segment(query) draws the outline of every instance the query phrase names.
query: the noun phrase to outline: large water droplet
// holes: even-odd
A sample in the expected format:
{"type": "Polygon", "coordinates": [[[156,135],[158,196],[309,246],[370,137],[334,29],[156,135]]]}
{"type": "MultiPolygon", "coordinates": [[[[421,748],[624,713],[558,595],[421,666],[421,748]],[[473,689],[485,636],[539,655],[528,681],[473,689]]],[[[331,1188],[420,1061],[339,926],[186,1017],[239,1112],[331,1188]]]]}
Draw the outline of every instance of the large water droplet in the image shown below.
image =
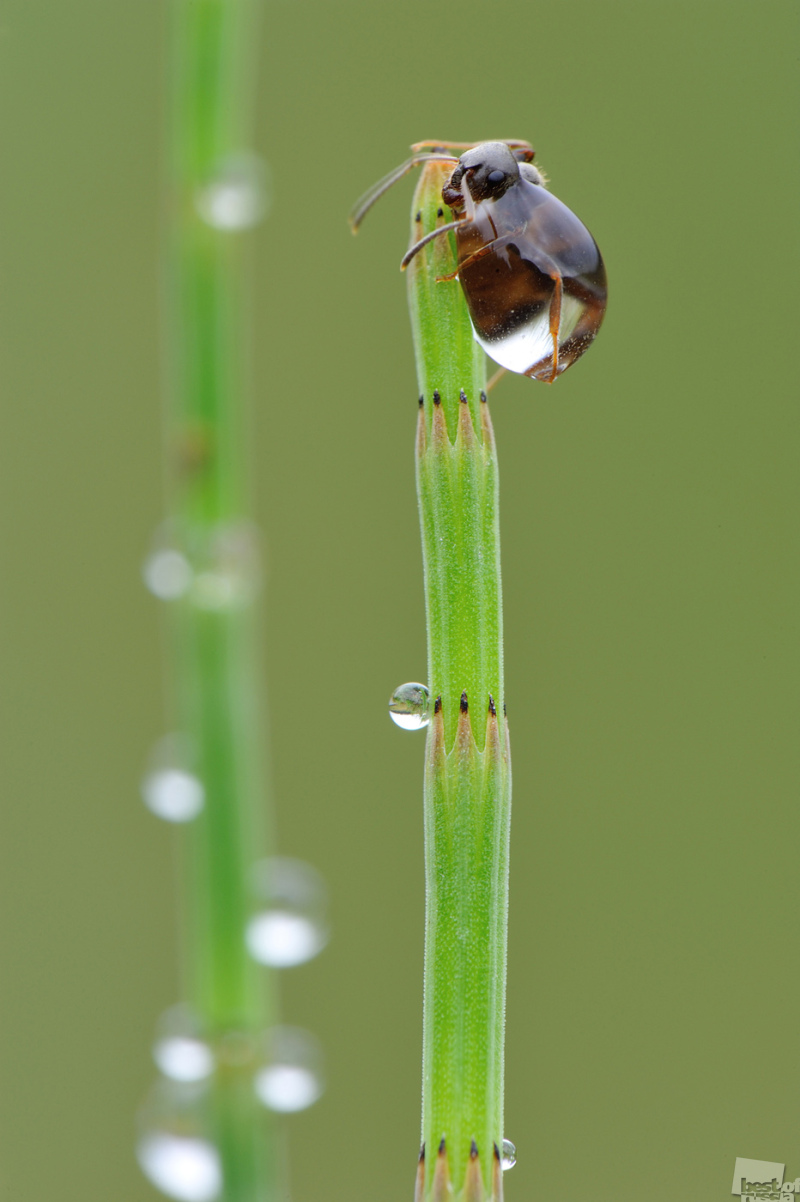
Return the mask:
{"type": "Polygon", "coordinates": [[[198,213],[205,222],[214,228],[225,231],[236,231],[253,227],[263,218],[267,211],[269,203],[267,169],[265,163],[255,154],[244,152],[226,159],[213,178],[198,191],[195,201],[198,213]]]}
{"type": "Polygon", "coordinates": [[[189,768],[190,759],[187,739],[179,735],[168,735],[157,744],[150,755],[150,765],[141,785],[142,795],[146,805],[155,815],[170,822],[179,823],[192,821],[202,809],[204,804],[204,789],[202,783],[189,768]]]}
{"type": "Polygon", "coordinates": [[[508,1139],[503,1139],[502,1144],[502,1150],[501,1165],[503,1172],[511,1169],[516,1164],[516,1149],[514,1144],[508,1139]]]}
{"type": "Polygon", "coordinates": [[[151,1182],[165,1194],[182,1202],[214,1202],[222,1193],[222,1167],[218,1151],[209,1137],[204,1114],[207,1092],[202,1086],[162,1081],[152,1091],[140,1115],[140,1132],[136,1152],[140,1167],[151,1182]]]}
{"type": "Polygon", "coordinates": [[[423,684],[415,682],[409,682],[397,687],[391,697],[389,703],[389,711],[392,719],[401,729],[418,730],[428,725],[430,721],[430,696],[428,688],[423,684]]]}
{"type": "Polygon", "coordinates": [[[311,866],[301,861],[285,858],[274,858],[257,863],[254,872],[254,890],[263,908],[250,919],[246,931],[246,943],[251,954],[258,962],[277,968],[286,968],[306,962],[320,952],[329,939],[326,918],[326,889],[321,877],[311,866]]]}
{"type": "Polygon", "coordinates": [[[318,1042],[307,1032],[294,1028],[283,1027],[274,1029],[269,1033],[267,1058],[264,1066],[257,1071],[254,1080],[254,1088],[259,1099],[265,1106],[274,1111],[289,1113],[300,1111],[312,1105],[322,1094],[321,1053],[318,1042]]]}
{"type": "Polygon", "coordinates": [[[153,1049],[153,1056],[157,1066],[165,1076],[180,1082],[199,1082],[210,1076],[214,1068],[214,1056],[210,1045],[202,1038],[200,1023],[188,1006],[178,1005],[166,1011],[159,1020],[156,1039],[153,1049]]]}
{"type": "MultiPolygon", "coordinates": [[[[520,169],[523,176],[497,204],[507,210],[505,220],[517,222],[509,213],[524,214],[524,223],[510,245],[501,238],[495,248],[458,272],[471,317],[474,337],[492,359],[509,370],[547,381],[553,378],[554,332],[557,345],[556,375],[565,370],[583,354],[599,330],[606,306],[607,290],[606,273],[600,253],[589,231],[561,201],[531,180],[525,165],[520,169]]],[[[495,202],[491,200],[475,218],[487,230],[493,223],[489,211],[495,202]]],[[[487,232],[485,250],[496,235],[487,232]]]]}

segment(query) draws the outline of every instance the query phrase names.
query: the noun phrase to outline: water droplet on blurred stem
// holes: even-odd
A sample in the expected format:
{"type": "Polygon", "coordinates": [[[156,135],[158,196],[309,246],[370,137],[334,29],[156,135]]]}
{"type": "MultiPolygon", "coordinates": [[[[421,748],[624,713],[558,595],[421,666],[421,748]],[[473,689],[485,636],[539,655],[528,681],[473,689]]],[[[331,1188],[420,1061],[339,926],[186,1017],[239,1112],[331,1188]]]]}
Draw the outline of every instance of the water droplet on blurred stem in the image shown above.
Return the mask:
{"type": "Polygon", "coordinates": [[[203,1115],[205,1092],[202,1086],[181,1084],[168,1081],[157,1084],[140,1114],[141,1130],[136,1149],[138,1162],[151,1183],[168,1196],[183,1202],[214,1202],[222,1193],[222,1168],[218,1151],[208,1137],[203,1115]]]}
{"type": "Polygon", "coordinates": [[[143,567],[143,578],[148,589],[161,600],[173,602],[184,598],[199,609],[217,611],[237,609],[249,604],[255,598],[260,580],[259,546],[254,528],[250,524],[241,522],[220,525],[210,529],[181,531],[180,537],[171,523],[164,523],[155,532],[150,553],[143,567]]]}
{"type": "Polygon", "coordinates": [[[267,169],[265,163],[256,154],[243,152],[227,159],[220,167],[217,172],[196,194],[195,203],[197,211],[204,222],[213,228],[224,231],[237,231],[253,227],[266,215],[269,205],[267,169]]]}
{"type": "Polygon", "coordinates": [[[178,599],[186,593],[191,585],[193,573],[190,565],[184,556],[175,548],[161,548],[153,551],[143,564],[143,576],[146,586],[152,594],[161,600],[169,601],[178,599]]]}
{"type": "Polygon", "coordinates": [[[501,1165],[503,1172],[511,1169],[516,1164],[516,1149],[514,1144],[508,1139],[503,1139],[502,1144],[502,1150],[501,1165]]]}
{"type": "Polygon", "coordinates": [[[178,823],[190,821],[202,810],[204,802],[204,790],[198,779],[179,769],[165,769],[148,775],[143,781],[142,791],[146,806],[156,815],[168,821],[178,823]]]}
{"type": "Polygon", "coordinates": [[[136,1152],[140,1166],[152,1184],[168,1196],[188,1202],[210,1202],[220,1196],[222,1181],[220,1158],[216,1150],[208,1141],[183,1136],[154,1133],[141,1139],[136,1152]]]}
{"type": "Polygon", "coordinates": [[[326,918],[327,897],[324,883],[317,871],[304,862],[287,858],[274,858],[259,862],[254,868],[254,891],[263,908],[252,917],[246,929],[246,942],[251,955],[259,962],[277,968],[286,968],[306,962],[320,952],[329,939],[326,918]]]}
{"type": "Polygon", "coordinates": [[[258,1070],[254,1079],[255,1092],[260,1101],[271,1110],[286,1113],[298,1112],[312,1105],[322,1095],[321,1052],[318,1042],[307,1032],[296,1028],[278,1027],[267,1034],[267,1055],[263,1067],[258,1070]]]}
{"type": "Polygon", "coordinates": [[[199,1082],[210,1076],[214,1068],[214,1057],[211,1047],[202,1037],[199,1022],[188,1006],[178,1004],[166,1011],[159,1020],[153,1054],[157,1066],[166,1077],[179,1082],[199,1082]]]}
{"type": "Polygon", "coordinates": [[[200,813],[204,804],[204,789],[202,783],[188,768],[189,759],[187,741],[179,735],[170,735],[161,740],[154,748],[150,757],[150,767],[142,782],[141,788],[144,801],[153,814],[167,821],[178,823],[191,821],[200,813]]]}
{"type": "Polygon", "coordinates": [[[430,696],[428,688],[423,684],[415,682],[408,682],[398,687],[391,696],[389,703],[389,711],[392,719],[401,729],[418,730],[428,725],[430,720],[430,696]]]}

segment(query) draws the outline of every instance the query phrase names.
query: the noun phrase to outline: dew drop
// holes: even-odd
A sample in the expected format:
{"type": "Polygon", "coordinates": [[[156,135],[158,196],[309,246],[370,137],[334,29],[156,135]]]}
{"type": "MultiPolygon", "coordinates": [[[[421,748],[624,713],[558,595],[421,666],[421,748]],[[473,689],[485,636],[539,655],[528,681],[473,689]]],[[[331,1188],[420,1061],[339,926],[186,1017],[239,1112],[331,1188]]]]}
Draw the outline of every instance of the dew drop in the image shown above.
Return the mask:
{"type": "Polygon", "coordinates": [[[217,527],[212,531],[205,546],[198,549],[190,600],[198,607],[205,610],[220,611],[240,608],[252,601],[256,594],[260,577],[258,547],[254,529],[245,523],[217,527]]]}
{"type": "Polygon", "coordinates": [[[400,728],[408,730],[418,730],[428,725],[430,721],[429,705],[430,701],[429,689],[423,684],[415,682],[408,682],[398,687],[391,696],[389,703],[389,711],[392,719],[400,728]]]}
{"type": "Polygon", "coordinates": [[[269,206],[267,172],[266,165],[257,155],[250,153],[240,153],[227,159],[214,176],[196,194],[195,203],[199,216],[210,226],[221,231],[236,231],[254,227],[265,215],[269,206]]]}
{"type": "Polygon", "coordinates": [[[187,1005],[177,1005],[164,1012],[159,1021],[153,1055],[156,1065],[166,1077],[179,1082],[199,1082],[210,1076],[214,1068],[214,1057],[211,1047],[202,1037],[199,1022],[187,1005]]]}
{"type": "Polygon", "coordinates": [[[508,1139],[503,1139],[502,1144],[502,1148],[501,1167],[504,1172],[510,1169],[516,1164],[516,1149],[514,1144],[508,1139]]]}
{"type": "Polygon", "coordinates": [[[169,822],[178,823],[188,822],[195,818],[203,808],[205,798],[203,784],[191,770],[188,741],[182,735],[172,734],[159,741],[151,752],[149,768],[144,777],[141,787],[144,802],[153,814],[169,822]]]}
{"type": "Polygon", "coordinates": [[[153,551],[144,563],[143,576],[146,586],[152,594],[161,600],[169,601],[176,600],[185,594],[191,586],[193,575],[191,566],[186,558],[175,548],[161,548],[153,551]]]}
{"type": "Polygon", "coordinates": [[[192,775],[178,768],[167,768],[147,775],[142,784],[142,792],[145,803],[152,813],[168,822],[179,823],[191,821],[200,813],[204,804],[204,790],[200,781],[192,775]]]}
{"type": "Polygon", "coordinates": [[[300,1111],[307,1108],[317,1100],[321,1091],[317,1077],[308,1070],[299,1066],[285,1065],[274,1065],[258,1071],[255,1082],[256,1093],[264,1105],[273,1110],[287,1113],[300,1111]]]}
{"type": "Polygon", "coordinates": [[[257,1072],[254,1079],[254,1089],[259,1100],[270,1110],[285,1113],[298,1112],[311,1106],[322,1094],[323,1086],[320,1068],[321,1052],[318,1043],[308,1032],[296,1028],[282,1027],[273,1029],[269,1034],[267,1058],[263,1066],[257,1072]]]}
{"type": "Polygon", "coordinates": [[[136,1151],[138,1161],[145,1175],[159,1190],[180,1202],[212,1202],[222,1195],[222,1167],[219,1153],[209,1137],[205,1111],[208,1095],[204,1085],[184,1084],[162,1079],[152,1090],[139,1116],[140,1130],[136,1151]]]}
{"type": "Polygon", "coordinates": [[[187,1202],[211,1202],[220,1196],[222,1181],[221,1163],[218,1153],[211,1143],[205,1140],[183,1136],[153,1133],[145,1136],[140,1140],[137,1150],[138,1161],[143,1171],[153,1185],[169,1196],[187,1202]]]}
{"type": "Polygon", "coordinates": [[[318,954],[329,940],[326,916],[327,900],[324,882],[316,870],[304,862],[288,858],[274,858],[256,863],[254,870],[254,892],[262,908],[250,919],[246,929],[246,943],[251,955],[259,962],[276,968],[290,967],[306,962],[318,954]]]}

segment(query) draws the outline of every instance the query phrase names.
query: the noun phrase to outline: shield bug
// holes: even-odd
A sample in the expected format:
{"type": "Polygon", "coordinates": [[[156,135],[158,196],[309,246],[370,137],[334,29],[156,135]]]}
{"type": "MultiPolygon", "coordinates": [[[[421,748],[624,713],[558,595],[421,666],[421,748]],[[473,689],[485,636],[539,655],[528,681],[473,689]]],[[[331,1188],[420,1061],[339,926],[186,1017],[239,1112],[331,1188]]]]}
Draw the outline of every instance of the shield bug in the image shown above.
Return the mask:
{"type": "Polygon", "coordinates": [[[544,177],[533,164],[534,150],[527,142],[497,141],[471,145],[451,143],[419,143],[412,147],[413,156],[372,188],[355,207],[350,219],[354,233],[371,205],[414,166],[437,160],[457,164],[441,192],[455,219],[431,232],[411,247],[401,263],[403,269],[431,239],[455,231],[456,270],[441,279],[459,279],[467,303],[475,339],[495,362],[506,369],[551,383],[584,353],[598,332],[606,309],[607,289],[605,266],[593,237],[579,219],[547,189],[544,177]],[[460,157],[445,152],[464,149],[460,157]]]}

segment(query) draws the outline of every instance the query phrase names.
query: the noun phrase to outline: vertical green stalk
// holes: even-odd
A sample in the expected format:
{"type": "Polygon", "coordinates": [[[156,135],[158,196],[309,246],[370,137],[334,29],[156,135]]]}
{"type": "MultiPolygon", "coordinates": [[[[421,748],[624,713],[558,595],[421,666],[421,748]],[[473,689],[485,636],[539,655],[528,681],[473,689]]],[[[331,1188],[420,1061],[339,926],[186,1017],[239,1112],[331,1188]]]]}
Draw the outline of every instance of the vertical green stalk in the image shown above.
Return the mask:
{"type": "MultiPolygon", "coordinates": [[[[422,1146],[417,1197],[444,1201],[452,1189],[465,1202],[502,1197],[503,1061],[510,800],[510,767],[504,702],[497,459],[485,391],[485,359],[473,336],[459,282],[435,282],[455,268],[452,234],[433,240],[409,265],[409,296],[421,399],[417,441],[417,483],[423,546],[429,655],[429,687],[435,703],[427,740],[425,782],[426,919],[422,1146]]],[[[441,164],[425,165],[413,202],[412,236],[415,240],[442,223],[441,186],[448,172],[441,164]]]]}
{"type": "Polygon", "coordinates": [[[256,0],[172,0],[171,208],[169,290],[170,411],[166,435],[171,522],[178,547],[191,566],[193,586],[173,606],[179,719],[190,740],[205,798],[204,808],[189,827],[184,848],[185,990],[217,1054],[210,1096],[210,1122],[222,1169],[224,1202],[265,1202],[275,1196],[273,1150],[253,1087],[257,1045],[271,1014],[264,970],[254,964],[245,947],[245,925],[252,908],[249,892],[252,864],[265,853],[264,800],[258,752],[263,736],[258,714],[252,605],[257,574],[250,526],[243,387],[244,348],[240,232],[258,199],[249,193],[257,184],[243,173],[255,44],[256,0]]]}

